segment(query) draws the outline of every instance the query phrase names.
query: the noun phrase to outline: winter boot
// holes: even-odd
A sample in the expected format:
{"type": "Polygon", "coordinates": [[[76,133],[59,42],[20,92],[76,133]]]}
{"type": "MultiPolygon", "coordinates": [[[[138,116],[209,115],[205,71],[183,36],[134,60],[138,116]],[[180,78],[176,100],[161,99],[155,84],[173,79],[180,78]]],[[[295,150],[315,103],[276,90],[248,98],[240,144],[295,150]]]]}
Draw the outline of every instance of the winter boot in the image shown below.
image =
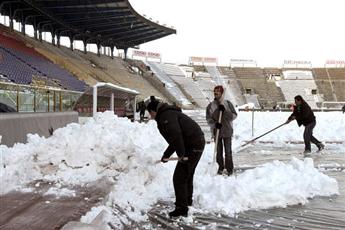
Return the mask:
{"type": "Polygon", "coordinates": [[[193,202],[193,200],[192,199],[188,199],[187,204],[188,206],[192,206],[193,202]]]}
{"type": "Polygon", "coordinates": [[[218,175],[222,175],[224,170],[225,169],[219,168],[217,172],[218,175]]]}
{"type": "Polygon", "coordinates": [[[320,142],[317,146],[318,148],[318,152],[322,151],[324,149],[325,145],[320,142]]]}
{"type": "Polygon", "coordinates": [[[233,175],[233,170],[227,170],[227,175],[229,176],[233,175]]]}
{"type": "Polygon", "coordinates": [[[311,155],[311,150],[305,150],[303,153],[304,157],[307,157],[311,155]]]}
{"type": "Polygon", "coordinates": [[[170,212],[169,211],[169,216],[170,218],[175,217],[184,216],[182,217],[187,217],[188,213],[188,207],[184,207],[176,206],[174,211],[170,212]]]}

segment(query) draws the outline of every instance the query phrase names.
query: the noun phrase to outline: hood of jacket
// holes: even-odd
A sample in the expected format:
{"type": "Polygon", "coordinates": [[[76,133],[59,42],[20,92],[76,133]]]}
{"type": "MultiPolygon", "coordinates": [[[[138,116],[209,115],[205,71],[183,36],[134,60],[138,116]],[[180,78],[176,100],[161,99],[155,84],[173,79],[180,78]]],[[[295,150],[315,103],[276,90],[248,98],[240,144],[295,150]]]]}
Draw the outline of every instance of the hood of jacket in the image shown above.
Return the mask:
{"type": "Polygon", "coordinates": [[[157,121],[159,119],[160,115],[166,111],[171,110],[181,112],[183,111],[178,107],[171,105],[170,105],[166,103],[159,103],[157,107],[157,113],[155,119],[157,121]]]}

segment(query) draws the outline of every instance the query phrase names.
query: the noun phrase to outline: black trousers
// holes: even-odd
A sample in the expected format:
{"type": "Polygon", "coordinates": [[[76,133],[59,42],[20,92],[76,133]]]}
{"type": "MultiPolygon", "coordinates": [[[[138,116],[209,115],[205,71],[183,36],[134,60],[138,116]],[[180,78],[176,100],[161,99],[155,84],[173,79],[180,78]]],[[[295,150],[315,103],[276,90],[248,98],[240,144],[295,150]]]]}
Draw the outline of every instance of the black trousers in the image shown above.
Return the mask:
{"type": "Polygon", "coordinates": [[[203,136],[194,141],[193,145],[186,148],[186,152],[188,157],[188,161],[184,163],[178,162],[175,169],[173,177],[173,181],[176,199],[175,203],[176,207],[185,207],[192,204],[193,198],[193,179],[195,170],[200,159],[205,146],[205,140],[203,136]]]}
{"type": "Polygon", "coordinates": [[[320,141],[316,139],[313,135],[313,130],[316,124],[315,120],[314,122],[311,123],[305,126],[304,135],[303,134],[305,146],[305,150],[310,151],[311,151],[311,142],[315,144],[317,147],[320,143],[320,141]]]}
{"type": "Polygon", "coordinates": [[[140,118],[142,121],[143,117],[144,119],[145,111],[140,111],[140,118]]]}
{"type": "Polygon", "coordinates": [[[233,167],[232,148],[232,137],[228,137],[224,138],[219,137],[217,147],[217,154],[216,159],[219,166],[219,169],[222,170],[224,169],[223,147],[224,145],[225,153],[225,168],[226,168],[228,172],[233,172],[234,166],[233,167]]]}

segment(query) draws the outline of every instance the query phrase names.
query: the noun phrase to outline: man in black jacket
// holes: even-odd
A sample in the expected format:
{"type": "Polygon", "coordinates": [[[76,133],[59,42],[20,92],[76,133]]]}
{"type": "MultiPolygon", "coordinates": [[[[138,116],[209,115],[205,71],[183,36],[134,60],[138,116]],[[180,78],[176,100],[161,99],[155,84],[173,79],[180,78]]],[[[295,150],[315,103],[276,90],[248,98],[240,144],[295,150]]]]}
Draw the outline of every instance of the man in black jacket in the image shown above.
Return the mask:
{"type": "Polygon", "coordinates": [[[168,162],[170,156],[175,152],[178,156],[178,160],[173,177],[173,181],[176,199],[175,206],[176,204],[175,210],[169,213],[169,217],[188,216],[188,206],[191,206],[193,201],[193,178],[196,167],[201,157],[205,144],[204,134],[198,124],[188,116],[182,113],[180,108],[163,103],[151,98],[151,102],[148,104],[147,109],[150,114],[151,118],[156,120],[158,128],[161,134],[169,144],[162,157],[161,160],[164,163],[168,162]]]}
{"type": "Polygon", "coordinates": [[[324,149],[324,145],[313,136],[313,130],[316,124],[316,120],[313,112],[310,107],[299,94],[294,98],[295,100],[295,104],[296,104],[293,109],[293,113],[290,116],[286,122],[286,123],[290,123],[292,120],[296,119],[298,126],[304,125],[305,127],[304,133],[303,138],[304,136],[305,149],[304,154],[307,155],[311,153],[311,146],[310,142],[314,143],[318,148],[318,152],[324,149]]]}

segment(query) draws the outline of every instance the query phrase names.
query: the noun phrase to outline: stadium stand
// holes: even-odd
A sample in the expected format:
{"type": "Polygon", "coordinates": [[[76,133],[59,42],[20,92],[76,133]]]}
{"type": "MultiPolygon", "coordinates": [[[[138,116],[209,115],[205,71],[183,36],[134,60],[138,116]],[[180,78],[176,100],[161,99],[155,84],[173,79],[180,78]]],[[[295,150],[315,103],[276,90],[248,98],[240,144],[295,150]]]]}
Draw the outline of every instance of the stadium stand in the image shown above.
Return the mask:
{"type": "Polygon", "coordinates": [[[176,98],[172,95],[170,93],[165,87],[165,84],[161,82],[161,80],[151,71],[150,67],[149,67],[142,61],[141,60],[127,59],[126,61],[132,69],[137,69],[139,75],[143,77],[146,81],[150,83],[158,93],[157,94],[153,93],[155,91],[151,91],[151,95],[163,95],[157,97],[161,98],[163,101],[168,102],[177,103],[177,102],[176,98]]]}
{"type": "Polygon", "coordinates": [[[207,72],[206,68],[204,67],[206,66],[198,65],[193,65],[194,71],[197,72],[207,72]]]}
{"type": "Polygon", "coordinates": [[[33,76],[39,76],[46,77],[51,79],[55,79],[61,83],[61,88],[77,91],[84,91],[85,87],[85,83],[77,79],[67,71],[55,65],[38,53],[32,48],[26,47],[25,43],[15,39],[15,38],[0,34],[0,40],[1,44],[0,47],[2,54],[6,57],[3,63],[1,63],[1,73],[7,76],[11,80],[16,83],[21,84],[31,84],[33,76]]]}
{"type": "Polygon", "coordinates": [[[345,68],[326,68],[326,73],[327,71],[329,75],[331,80],[332,85],[334,89],[335,94],[337,98],[335,99],[338,101],[345,101],[345,68]]]}
{"type": "Polygon", "coordinates": [[[318,90],[313,73],[312,69],[299,69],[283,69],[282,71],[284,76],[284,80],[277,82],[281,87],[284,94],[287,102],[294,102],[293,95],[301,95],[309,104],[313,109],[317,108],[319,104],[323,102],[323,98],[318,90]]]}
{"type": "Polygon", "coordinates": [[[229,75],[225,75],[220,72],[217,66],[206,66],[207,71],[209,72],[213,79],[218,84],[225,86],[226,90],[226,98],[227,98],[235,105],[242,105],[246,103],[246,100],[242,92],[241,87],[238,83],[233,72],[228,71],[229,75]]]}
{"type": "Polygon", "coordinates": [[[164,72],[169,76],[181,76],[185,77],[185,74],[179,66],[172,64],[160,63],[156,63],[157,66],[164,72]]]}
{"type": "Polygon", "coordinates": [[[261,107],[272,107],[279,102],[284,101],[283,95],[280,90],[275,83],[267,80],[264,74],[263,69],[255,67],[242,67],[244,68],[237,67],[233,68],[233,69],[236,76],[243,86],[246,94],[257,94],[259,103],[260,103],[261,107]]]}
{"type": "Polygon", "coordinates": [[[10,53],[4,47],[0,46],[0,51],[3,58],[2,62],[0,64],[0,74],[4,75],[7,78],[12,82],[19,84],[30,84],[32,79],[33,74],[34,75],[39,75],[39,73],[35,70],[24,63],[23,62],[19,62],[17,58],[15,57],[10,53]]]}
{"type": "MultiPolygon", "coordinates": [[[[174,29],[164,27],[150,21],[136,13],[127,0],[106,3],[106,7],[100,7],[96,4],[102,1],[42,1],[38,4],[27,1],[8,1],[2,5],[2,14],[10,16],[10,22],[17,21],[26,18],[25,23],[34,27],[36,39],[30,38],[1,26],[0,66],[3,72],[0,73],[2,79],[7,79],[15,83],[26,84],[54,79],[48,84],[71,90],[83,91],[78,80],[71,82],[76,77],[90,85],[103,81],[138,90],[144,99],[153,93],[169,102],[177,101],[187,104],[191,101],[201,107],[213,98],[213,88],[218,78],[227,83],[240,102],[235,104],[243,104],[249,100],[258,100],[261,106],[272,107],[278,102],[284,102],[288,92],[282,93],[282,89],[286,90],[282,72],[295,69],[262,68],[222,68],[212,67],[213,71],[204,66],[193,66],[194,72],[192,73],[194,80],[187,78],[179,66],[172,64],[149,64],[156,74],[146,70],[138,73],[131,63],[120,58],[112,58],[100,54],[101,47],[124,49],[126,54],[128,48],[175,33],[174,29]],[[37,39],[38,34],[42,35],[42,32],[49,32],[54,34],[53,45],[37,39]],[[61,36],[69,37],[71,41],[71,48],[64,47],[59,44],[61,36]],[[73,40],[81,40],[84,44],[84,51],[73,50],[73,40]],[[98,54],[86,53],[86,44],[97,44],[98,54]],[[104,16],[121,18],[125,17],[129,19],[128,23],[120,20],[112,20],[104,21],[104,16]],[[21,14],[8,15],[12,7],[23,13],[21,14]],[[207,75],[207,68],[213,77],[217,75],[217,79],[210,79],[207,75]],[[124,24],[129,25],[132,29],[124,28],[124,24]],[[175,88],[173,97],[170,89],[175,88]],[[69,75],[68,80],[63,77],[69,75]],[[163,80],[162,76],[168,76],[163,80]],[[37,18],[36,22],[32,18],[37,18]]],[[[298,68],[298,71],[312,71],[317,87],[308,83],[301,82],[307,98],[310,90],[317,89],[316,95],[312,96],[316,102],[321,101],[337,101],[344,100],[345,96],[344,88],[345,68],[309,69],[298,68]]]]}
{"type": "Polygon", "coordinates": [[[205,66],[205,67],[207,71],[210,75],[213,80],[214,81],[219,85],[224,85],[223,78],[223,77],[219,71],[217,67],[218,66],[205,66]]]}
{"type": "MultiPolygon", "coordinates": [[[[137,89],[143,98],[153,94],[164,99],[164,96],[143,77],[133,71],[122,59],[113,57],[113,52],[115,48],[124,50],[125,58],[129,48],[176,33],[175,29],[160,25],[147,19],[136,12],[127,0],[109,1],[98,0],[92,1],[13,1],[3,2],[0,7],[1,15],[9,17],[9,28],[0,25],[0,34],[6,35],[8,46],[1,42],[0,63],[4,66],[9,66],[4,60],[17,62],[11,66],[18,72],[6,69],[5,73],[0,73],[2,82],[8,79],[24,88],[31,90],[46,90],[38,99],[32,98],[33,102],[29,106],[29,112],[38,105],[36,101],[42,98],[50,98],[49,93],[44,87],[48,86],[54,86],[54,101],[54,112],[56,104],[60,112],[67,102],[66,98],[69,90],[73,97],[77,95],[75,91],[84,91],[86,84],[93,85],[98,82],[109,82],[120,86],[137,89]],[[32,25],[34,32],[34,39],[26,36],[25,25],[32,25]],[[84,46],[83,52],[74,51],[74,41],[81,41],[84,46]],[[97,54],[87,53],[87,44],[95,44],[97,48],[97,54]],[[69,49],[60,45],[61,37],[67,37],[70,41],[69,49]],[[51,33],[51,45],[43,40],[43,33],[51,33]],[[14,31],[14,20],[21,23],[21,33],[14,31]],[[55,95],[57,88],[68,89],[59,94],[59,99],[55,100],[55,95]],[[110,57],[101,54],[102,49],[107,48],[110,57]],[[28,86],[37,83],[41,85],[28,86]]],[[[7,91],[11,88],[18,92],[13,86],[1,85],[7,91]]],[[[45,103],[49,104],[49,100],[44,99],[45,103]]]]}
{"type": "Polygon", "coordinates": [[[333,82],[334,88],[334,90],[337,96],[337,101],[343,101],[344,103],[345,99],[345,80],[339,80],[341,81],[333,82]]]}
{"type": "Polygon", "coordinates": [[[209,102],[206,96],[198,86],[193,80],[192,78],[188,78],[186,74],[182,68],[177,65],[164,63],[156,63],[164,73],[166,73],[179,87],[179,88],[189,101],[190,101],[195,105],[204,108],[209,102]]]}
{"type": "Polygon", "coordinates": [[[312,94],[312,90],[317,88],[317,87],[314,80],[280,80],[282,81],[278,81],[278,83],[284,94],[286,101],[292,103],[294,102],[294,97],[297,95],[301,95],[304,99],[309,104],[311,108],[317,108],[316,103],[316,102],[320,102],[322,101],[318,94],[312,94]]]}
{"type": "Polygon", "coordinates": [[[313,72],[314,79],[320,94],[322,95],[324,101],[336,101],[336,97],[335,92],[333,89],[333,86],[328,74],[325,68],[315,68],[312,70],[313,72]]]}
{"type": "Polygon", "coordinates": [[[170,76],[180,87],[185,93],[191,101],[199,107],[204,108],[208,105],[209,101],[207,98],[207,97],[202,91],[193,79],[191,78],[180,76],[170,76]]]}
{"type": "Polygon", "coordinates": [[[329,74],[331,79],[333,80],[337,79],[341,80],[345,80],[345,68],[326,68],[326,72],[327,70],[329,74]]]}
{"type": "Polygon", "coordinates": [[[203,75],[195,75],[196,83],[201,91],[202,91],[208,101],[212,101],[214,99],[214,95],[213,91],[216,84],[210,77],[210,76],[207,77],[203,75]]]}
{"type": "MultiPolygon", "coordinates": [[[[179,105],[184,107],[185,108],[192,106],[192,104],[184,94],[175,82],[171,79],[169,75],[165,72],[163,66],[165,65],[156,62],[148,61],[146,63],[157,77],[158,77],[165,87],[175,99],[178,103],[179,105]]],[[[183,71],[179,70],[179,71],[172,67],[166,67],[166,68],[169,72],[170,73],[174,73],[179,74],[183,71]]]]}
{"type": "Polygon", "coordinates": [[[247,103],[246,99],[244,95],[244,89],[240,81],[237,79],[235,74],[232,68],[226,67],[219,67],[220,70],[223,75],[228,76],[225,79],[227,83],[230,87],[230,89],[234,91],[234,93],[237,97],[237,103],[234,105],[242,105],[247,103]]]}
{"type": "Polygon", "coordinates": [[[278,68],[263,68],[263,73],[266,78],[266,79],[271,80],[275,80],[277,79],[278,81],[280,77],[280,80],[283,76],[282,70],[278,68]]]}
{"type": "MultiPolygon", "coordinates": [[[[97,56],[97,54],[90,52],[85,54],[85,53],[77,49],[73,50],[63,46],[57,47],[45,42],[40,42],[31,38],[25,37],[27,43],[35,49],[41,55],[72,73],[80,79],[93,86],[97,82],[107,82],[126,87],[136,89],[141,93],[140,98],[145,98],[153,94],[165,99],[165,96],[156,89],[145,79],[136,73],[135,73],[128,68],[128,63],[120,58],[114,57],[113,59],[106,55],[97,56]]],[[[18,36],[22,37],[19,33],[18,36]]]]}

